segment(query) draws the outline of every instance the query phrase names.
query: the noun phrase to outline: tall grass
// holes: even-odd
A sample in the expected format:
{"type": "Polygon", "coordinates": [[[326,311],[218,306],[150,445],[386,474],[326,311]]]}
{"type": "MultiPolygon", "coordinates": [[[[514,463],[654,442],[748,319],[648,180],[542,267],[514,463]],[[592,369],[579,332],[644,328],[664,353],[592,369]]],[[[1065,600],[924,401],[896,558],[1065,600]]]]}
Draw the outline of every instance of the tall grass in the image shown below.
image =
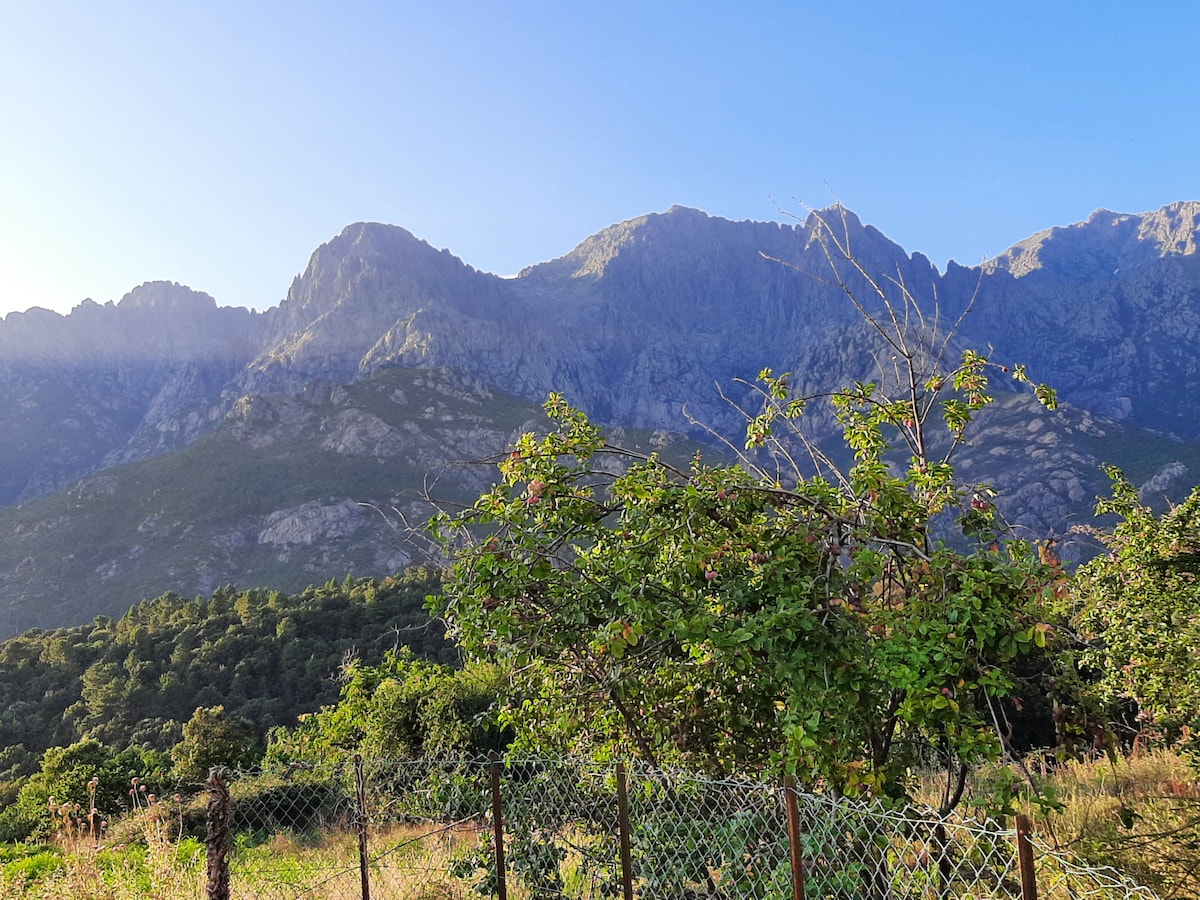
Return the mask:
{"type": "MultiPolygon", "coordinates": [[[[68,897],[101,900],[205,900],[206,890],[204,846],[195,839],[173,834],[153,821],[143,822],[145,838],[131,842],[116,839],[99,844],[85,838],[62,839],[54,846],[6,847],[7,856],[0,856],[0,900],[63,900],[68,897]]],[[[267,900],[302,897],[308,900],[360,900],[361,882],[356,835],[341,830],[306,834],[277,833],[256,844],[253,836],[242,836],[231,863],[231,889],[234,900],[267,900]]],[[[398,826],[373,832],[369,874],[372,897],[414,900],[466,900],[470,886],[448,874],[454,856],[473,844],[475,832],[428,834],[429,828],[398,826]]]]}
{"type": "Polygon", "coordinates": [[[1041,787],[1050,790],[1063,805],[1061,811],[1035,818],[1044,840],[1070,851],[1089,865],[1112,867],[1153,890],[1164,900],[1200,897],[1200,793],[1195,772],[1177,752],[1140,749],[1133,754],[1113,761],[1106,758],[1057,766],[1038,778],[1041,787]]]}

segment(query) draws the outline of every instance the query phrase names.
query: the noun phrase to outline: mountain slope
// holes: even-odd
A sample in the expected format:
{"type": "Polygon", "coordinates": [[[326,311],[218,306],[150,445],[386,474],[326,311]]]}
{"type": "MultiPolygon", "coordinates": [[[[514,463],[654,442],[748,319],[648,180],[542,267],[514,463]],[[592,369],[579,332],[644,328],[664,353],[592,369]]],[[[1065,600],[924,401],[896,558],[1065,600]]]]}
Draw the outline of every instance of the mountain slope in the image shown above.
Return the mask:
{"type": "Polygon", "coordinates": [[[221,420],[216,405],[226,384],[250,361],[259,342],[264,317],[244,309],[218,308],[213,298],[181,286],[160,282],[137,287],[116,304],[100,305],[87,300],[66,317],[39,308],[5,317],[0,326],[0,506],[46,494],[87,473],[128,460],[183,447],[221,420]]]}
{"type": "MultiPolygon", "coordinates": [[[[1182,203],[1137,216],[1100,211],[1083,223],[1038,233],[980,268],[952,267],[944,274],[839,207],[792,225],[728,221],[680,207],[610,226],[556,260],[529,267],[513,280],[482,273],[395,226],[358,223],[317,249],[280,306],[262,314],[220,307],[208,296],[165,282],[140,286],[116,304],[85,303],[66,317],[35,310],[0,320],[0,617],[0,630],[83,621],[167,590],[201,593],[226,582],[287,588],[346,574],[385,574],[420,556],[377,510],[410,503],[430,471],[446,469],[439,486],[459,500],[477,492],[492,474],[449,465],[499,451],[516,428],[537,418],[534,404],[556,389],[606,424],[701,435],[688,416],[736,437],[742,417],[728,402],[748,396],[735,382],[766,367],[791,372],[806,393],[877,376],[888,355],[869,335],[846,292],[877,313],[882,308],[864,272],[895,295],[901,285],[925,316],[953,322],[966,308],[956,346],[993,347],[999,361],[1028,363],[1032,375],[1057,387],[1065,406],[1056,419],[1029,413],[1013,393],[986,419],[963,473],[1009,490],[1008,515],[1037,534],[1059,533],[1087,512],[1103,485],[1099,462],[1126,464],[1155,489],[1185,490],[1200,472],[1200,203],[1182,203]],[[819,216],[829,224],[839,246],[820,242],[819,216]]],[[[820,437],[834,434],[831,418],[814,410],[810,421],[820,437]]]]}
{"type": "Polygon", "coordinates": [[[108,469],[53,495],[0,511],[0,594],[0,633],[83,622],[100,613],[116,617],[139,599],[172,590],[184,595],[205,594],[226,583],[294,589],[329,579],[331,573],[396,573],[412,562],[421,545],[410,546],[398,517],[403,512],[419,523],[430,509],[419,497],[426,488],[448,502],[466,500],[489,483],[490,471],[450,464],[494,454],[537,411],[446,373],[395,370],[350,386],[316,386],[300,397],[272,396],[241,399],[220,427],[179,451],[108,469]]]}
{"type": "Polygon", "coordinates": [[[952,268],[943,283],[942,296],[961,296],[978,284],[978,299],[964,334],[968,340],[991,342],[1001,352],[1036,364],[1039,375],[1057,386],[1063,399],[1083,408],[1192,439],[1200,439],[1200,260],[1196,250],[1200,227],[1200,203],[1175,203],[1158,211],[1137,216],[1098,211],[1086,223],[1042,232],[1018,244],[979,270],[952,268]]]}

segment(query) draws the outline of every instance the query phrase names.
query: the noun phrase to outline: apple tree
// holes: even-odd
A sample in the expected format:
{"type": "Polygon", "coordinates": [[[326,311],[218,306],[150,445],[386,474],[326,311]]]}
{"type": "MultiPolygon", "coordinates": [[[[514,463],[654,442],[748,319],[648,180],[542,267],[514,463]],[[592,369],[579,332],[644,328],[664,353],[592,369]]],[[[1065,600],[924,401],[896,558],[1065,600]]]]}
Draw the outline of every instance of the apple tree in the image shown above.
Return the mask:
{"type": "Polygon", "coordinates": [[[1195,662],[1200,653],[1200,488],[1194,489],[1185,500],[1158,515],[1140,499],[1137,491],[1120,471],[1111,467],[1112,495],[1098,504],[1097,514],[1116,514],[1120,519],[1111,531],[1099,534],[1108,551],[1078,569],[1073,580],[1077,627],[1090,646],[1081,659],[1096,679],[1103,699],[1130,707],[1138,727],[1153,729],[1169,741],[1185,737],[1194,748],[1200,728],[1200,669],[1195,662]]]}
{"type": "MultiPolygon", "coordinates": [[[[502,663],[510,680],[506,717],[518,733],[517,750],[635,753],[654,765],[680,764],[714,774],[789,769],[810,787],[894,797],[907,796],[910,766],[936,758],[945,768],[944,808],[957,804],[970,768],[1003,752],[1002,701],[1016,689],[1014,663],[1056,639],[1045,602],[1063,592],[1063,575],[1026,543],[1009,537],[987,490],[958,483],[952,460],[975,414],[992,402],[988,380],[1003,369],[1051,406],[1054,392],[974,351],[951,355],[949,338],[926,320],[903,285],[897,300],[869,277],[879,301],[870,307],[848,292],[888,358],[877,378],[820,396],[796,396],[789,376],[763,371],[756,385],[759,399],[734,460],[697,457],[680,465],[611,445],[585,414],[554,394],[546,405],[549,433],[522,435],[499,463],[500,481],[463,512],[435,516],[431,528],[454,563],[441,594],[429,602],[467,653],[502,663]],[[801,427],[806,409],[827,403],[853,460],[840,468],[801,427]]],[[[832,242],[830,262],[857,265],[832,242]]]]}

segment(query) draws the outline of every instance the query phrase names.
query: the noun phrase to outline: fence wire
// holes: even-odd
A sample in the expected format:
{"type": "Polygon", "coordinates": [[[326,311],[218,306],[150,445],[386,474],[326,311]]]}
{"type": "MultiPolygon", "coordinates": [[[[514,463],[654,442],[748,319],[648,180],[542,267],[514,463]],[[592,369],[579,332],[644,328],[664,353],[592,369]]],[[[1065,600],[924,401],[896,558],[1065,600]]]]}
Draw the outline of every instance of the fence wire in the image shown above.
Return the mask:
{"type": "Polygon", "coordinates": [[[1156,900],[1156,894],[1148,888],[1138,885],[1118,871],[1108,867],[1087,867],[1076,862],[1070,857],[1033,836],[1032,841],[1039,861],[1038,874],[1040,896],[1069,898],[1118,897],[1138,898],[1142,900],[1156,900]]]}
{"type": "MultiPolygon", "coordinates": [[[[496,766],[485,760],[344,760],[322,767],[243,773],[231,778],[233,848],[230,883],[233,897],[404,900],[455,900],[502,896],[516,900],[610,900],[629,896],[641,900],[926,900],[1022,897],[1016,833],[995,822],[939,818],[922,809],[892,810],[879,805],[798,792],[777,785],[704,779],[682,773],[608,767],[561,760],[520,760],[496,766]],[[789,792],[794,802],[794,824],[788,823],[789,792]]],[[[1112,900],[1154,897],[1111,870],[1089,869],[1036,841],[1034,851],[1038,896],[1046,900],[1112,900]]]]}

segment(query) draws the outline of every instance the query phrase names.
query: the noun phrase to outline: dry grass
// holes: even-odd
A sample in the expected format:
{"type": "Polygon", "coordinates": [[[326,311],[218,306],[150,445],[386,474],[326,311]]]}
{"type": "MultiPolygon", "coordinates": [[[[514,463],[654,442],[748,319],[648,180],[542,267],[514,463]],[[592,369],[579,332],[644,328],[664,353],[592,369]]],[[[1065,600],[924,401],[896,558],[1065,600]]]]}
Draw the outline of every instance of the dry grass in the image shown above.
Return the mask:
{"type": "MultiPolygon", "coordinates": [[[[30,872],[0,870],[0,900],[59,900],[70,897],[103,900],[202,900],[205,896],[204,848],[195,840],[180,837],[169,816],[147,814],[119,824],[107,842],[98,845],[84,835],[59,838],[57,853],[44,853],[38,860],[47,864],[28,868],[30,872]]],[[[357,836],[341,829],[307,834],[279,833],[257,844],[243,837],[231,861],[231,894],[239,900],[269,900],[299,898],[310,900],[358,900],[362,895],[357,836]]],[[[448,874],[453,859],[476,845],[479,831],[474,826],[449,829],[427,824],[373,828],[368,847],[371,896],[383,900],[467,900],[470,886],[448,874]]],[[[38,854],[31,847],[30,858],[38,854]]]]}
{"type": "MultiPolygon", "coordinates": [[[[202,900],[206,896],[202,849],[193,842],[177,842],[158,833],[145,844],[105,847],[78,840],[62,846],[61,866],[32,877],[0,874],[0,900],[59,900],[71,897],[101,900],[202,900]],[[189,853],[188,849],[200,849],[199,858],[189,853]]],[[[358,900],[362,894],[356,835],[341,832],[310,835],[279,834],[256,846],[239,848],[231,864],[232,895],[239,900],[274,900],[278,898],[302,898],[314,900],[358,900]]],[[[372,897],[411,900],[466,900],[468,887],[447,874],[454,855],[474,843],[476,833],[469,830],[446,832],[434,826],[394,826],[371,834],[369,879],[372,897]]]]}
{"type": "MultiPolygon", "coordinates": [[[[316,900],[358,900],[361,896],[361,876],[356,835],[342,831],[300,836],[281,834],[260,845],[238,852],[230,869],[234,897],[244,900],[270,900],[301,897],[316,900]]],[[[469,893],[467,886],[448,874],[453,857],[474,844],[477,832],[471,829],[447,831],[435,825],[396,825],[372,830],[368,846],[370,891],[373,898],[415,900],[463,900],[469,893]]]]}
{"type": "Polygon", "coordinates": [[[1114,867],[1153,890],[1163,899],[1200,897],[1200,794],[1195,773],[1178,754],[1163,750],[1144,750],[1114,763],[1106,759],[1068,763],[1047,774],[1044,780],[1064,806],[1061,812],[1040,816],[1036,823],[1045,840],[1072,852],[1089,864],[1114,867]]]}
{"type": "MultiPolygon", "coordinates": [[[[1178,755],[1163,751],[1143,752],[1115,763],[1104,760],[1045,767],[1037,779],[1063,803],[1062,812],[1035,814],[1040,838],[1087,864],[1112,867],[1156,891],[1165,900],[1200,896],[1200,793],[1194,773],[1178,755]]],[[[27,874],[0,866],[0,900],[48,900],[71,897],[122,900],[202,900],[205,896],[203,847],[193,839],[179,839],[178,820],[159,813],[121,823],[101,846],[82,836],[61,841],[58,855],[45,854],[27,874]]],[[[362,895],[357,836],[340,828],[311,833],[283,833],[240,841],[230,866],[233,896],[239,900],[357,900],[362,895]]],[[[480,831],[472,827],[448,831],[435,824],[373,827],[369,840],[371,896],[382,900],[468,900],[473,895],[468,881],[450,876],[452,863],[476,845],[480,831]]],[[[587,886],[572,885],[583,894],[587,886]]]]}

